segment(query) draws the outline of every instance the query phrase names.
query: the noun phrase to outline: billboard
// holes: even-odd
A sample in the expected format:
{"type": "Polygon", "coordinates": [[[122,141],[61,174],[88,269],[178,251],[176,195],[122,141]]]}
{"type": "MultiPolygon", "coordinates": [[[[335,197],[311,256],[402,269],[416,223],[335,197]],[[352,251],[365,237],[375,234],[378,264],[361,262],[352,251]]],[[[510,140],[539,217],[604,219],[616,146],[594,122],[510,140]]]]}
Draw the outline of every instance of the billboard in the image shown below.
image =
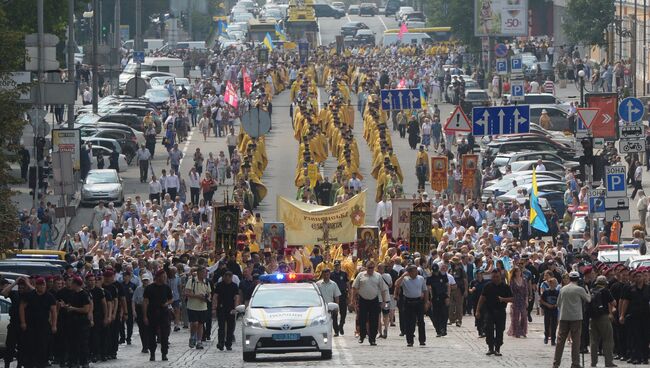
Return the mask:
{"type": "Polygon", "coordinates": [[[496,36],[500,37],[507,36],[528,36],[528,0],[474,0],[475,9],[474,24],[476,36],[496,36]]]}

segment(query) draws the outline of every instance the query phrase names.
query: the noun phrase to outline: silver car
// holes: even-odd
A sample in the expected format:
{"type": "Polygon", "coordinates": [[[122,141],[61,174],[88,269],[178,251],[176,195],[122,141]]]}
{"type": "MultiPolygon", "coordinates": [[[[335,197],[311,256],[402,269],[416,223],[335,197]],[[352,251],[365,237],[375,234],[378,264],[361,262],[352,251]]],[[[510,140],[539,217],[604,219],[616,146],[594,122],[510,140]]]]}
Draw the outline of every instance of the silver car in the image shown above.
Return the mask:
{"type": "Polygon", "coordinates": [[[122,180],[115,169],[99,169],[97,170],[90,170],[81,188],[81,204],[95,203],[102,201],[108,202],[113,201],[117,205],[123,203],[124,199],[122,180]]]}

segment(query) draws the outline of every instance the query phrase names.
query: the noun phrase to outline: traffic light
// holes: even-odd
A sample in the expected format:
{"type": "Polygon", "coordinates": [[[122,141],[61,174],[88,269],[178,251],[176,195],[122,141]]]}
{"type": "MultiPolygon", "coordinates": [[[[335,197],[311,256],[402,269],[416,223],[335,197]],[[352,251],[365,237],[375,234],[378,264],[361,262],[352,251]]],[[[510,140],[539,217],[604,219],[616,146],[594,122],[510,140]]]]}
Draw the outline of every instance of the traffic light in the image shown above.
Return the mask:
{"type": "Polygon", "coordinates": [[[593,139],[591,138],[584,138],[581,140],[581,144],[583,149],[583,156],[582,158],[587,165],[592,165],[594,160],[593,145],[593,139]]]}

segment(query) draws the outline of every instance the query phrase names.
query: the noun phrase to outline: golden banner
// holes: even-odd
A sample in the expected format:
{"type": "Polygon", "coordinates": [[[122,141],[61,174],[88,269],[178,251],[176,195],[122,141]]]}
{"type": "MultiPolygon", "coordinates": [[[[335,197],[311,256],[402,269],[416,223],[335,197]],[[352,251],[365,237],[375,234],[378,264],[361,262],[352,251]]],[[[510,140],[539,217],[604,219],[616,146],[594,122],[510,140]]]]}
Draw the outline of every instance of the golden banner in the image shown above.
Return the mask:
{"type": "Polygon", "coordinates": [[[277,200],[277,220],[285,223],[287,245],[328,244],[332,244],[354,242],[358,227],[365,223],[365,210],[366,192],[363,191],[342,204],[331,206],[323,206],[304,203],[295,201],[279,196],[277,200]]]}

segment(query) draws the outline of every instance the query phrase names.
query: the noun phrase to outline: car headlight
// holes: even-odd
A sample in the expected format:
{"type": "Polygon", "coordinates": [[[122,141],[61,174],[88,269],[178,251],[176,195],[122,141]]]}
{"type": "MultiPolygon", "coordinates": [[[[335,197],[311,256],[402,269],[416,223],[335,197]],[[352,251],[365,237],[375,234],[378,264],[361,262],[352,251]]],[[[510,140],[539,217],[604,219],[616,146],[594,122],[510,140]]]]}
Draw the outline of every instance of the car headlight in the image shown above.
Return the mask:
{"type": "Polygon", "coordinates": [[[245,327],[257,328],[261,328],[262,327],[260,321],[254,318],[250,318],[249,316],[249,318],[245,318],[243,323],[245,327]]]}
{"type": "Polygon", "coordinates": [[[327,316],[320,316],[313,319],[310,324],[311,327],[322,326],[327,324],[328,322],[328,320],[327,316]]]}

